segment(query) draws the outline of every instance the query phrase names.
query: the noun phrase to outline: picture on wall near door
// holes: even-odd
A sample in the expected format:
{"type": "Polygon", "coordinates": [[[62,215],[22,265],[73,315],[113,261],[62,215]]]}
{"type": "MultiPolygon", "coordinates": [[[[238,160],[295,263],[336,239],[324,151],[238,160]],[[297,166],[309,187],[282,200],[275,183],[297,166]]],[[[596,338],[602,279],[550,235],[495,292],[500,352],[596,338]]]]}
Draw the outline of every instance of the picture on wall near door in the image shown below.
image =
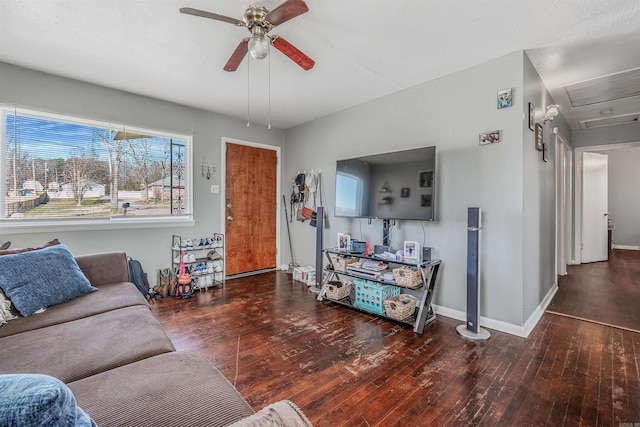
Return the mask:
{"type": "Polygon", "coordinates": [[[536,122],[535,127],[535,146],[536,150],[541,151],[543,150],[543,128],[541,124],[536,122]]]}
{"type": "Polygon", "coordinates": [[[409,197],[410,193],[410,188],[402,188],[401,191],[401,198],[405,198],[409,197]]]}
{"type": "Polygon", "coordinates": [[[545,143],[543,143],[543,148],[542,152],[543,160],[544,162],[548,162],[548,145],[545,143]]]}
{"type": "Polygon", "coordinates": [[[431,207],[432,205],[432,195],[430,194],[422,194],[421,197],[421,207],[431,207]]]}
{"type": "Polygon", "coordinates": [[[532,131],[534,131],[535,121],[535,107],[530,101],[529,104],[529,129],[532,131]]]}

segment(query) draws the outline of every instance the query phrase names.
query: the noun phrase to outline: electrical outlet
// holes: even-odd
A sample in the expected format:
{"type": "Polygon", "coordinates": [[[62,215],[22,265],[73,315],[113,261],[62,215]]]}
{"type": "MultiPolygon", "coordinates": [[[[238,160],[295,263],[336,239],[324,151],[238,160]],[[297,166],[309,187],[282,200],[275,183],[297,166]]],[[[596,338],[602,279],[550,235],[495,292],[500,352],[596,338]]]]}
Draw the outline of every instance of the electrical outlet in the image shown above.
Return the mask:
{"type": "Polygon", "coordinates": [[[210,190],[212,194],[216,194],[220,192],[219,185],[211,185],[211,189],[210,190]]]}

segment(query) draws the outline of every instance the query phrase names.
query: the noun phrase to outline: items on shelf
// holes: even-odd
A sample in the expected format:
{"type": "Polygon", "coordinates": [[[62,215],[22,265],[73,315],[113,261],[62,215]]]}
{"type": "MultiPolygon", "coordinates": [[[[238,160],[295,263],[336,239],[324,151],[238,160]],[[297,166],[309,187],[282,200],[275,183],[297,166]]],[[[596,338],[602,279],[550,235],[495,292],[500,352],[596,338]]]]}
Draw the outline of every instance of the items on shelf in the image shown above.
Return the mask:
{"type": "Polygon", "coordinates": [[[435,314],[431,306],[437,274],[442,260],[427,260],[418,263],[414,261],[408,262],[402,259],[383,259],[358,253],[345,253],[337,248],[322,250],[329,263],[325,268],[327,274],[322,283],[322,287],[317,299],[321,301],[326,299],[338,304],[372,313],[413,327],[414,332],[422,333],[425,326],[435,320],[435,314]],[[421,298],[411,293],[420,292],[421,298]]]}
{"type": "Polygon", "coordinates": [[[404,320],[414,313],[417,303],[417,298],[409,294],[399,294],[384,301],[385,312],[386,316],[390,317],[397,320],[404,320]]]}
{"type": "Polygon", "coordinates": [[[384,302],[388,299],[400,295],[400,288],[396,286],[373,282],[369,280],[358,278],[354,279],[354,284],[356,289],[354,306],[380,315],[385,315],[385,309],[384,302]]]}
{"type": "Polygon", "coordinates": [[[210,237],[205,237],[190,239],[183,238],[177,235],[172,236],[172,264],[174,269],[181,264],[181,254],[183,254],[184,266],[184,273],[191,276],[193,289],[205,290],[213,286],[224,286],[224,235],[220,233],[215,233],[210,237]]]}

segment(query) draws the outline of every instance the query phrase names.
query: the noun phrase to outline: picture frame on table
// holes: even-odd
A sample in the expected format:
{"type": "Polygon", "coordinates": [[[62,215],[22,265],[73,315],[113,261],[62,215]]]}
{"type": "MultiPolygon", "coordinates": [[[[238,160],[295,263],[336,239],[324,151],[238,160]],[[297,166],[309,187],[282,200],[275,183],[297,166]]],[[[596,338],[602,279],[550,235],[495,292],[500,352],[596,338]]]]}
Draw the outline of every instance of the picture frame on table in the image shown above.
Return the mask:
{"type": "Polygon", "coordinates": [[[350,251],[351,245],[351,239],[349,234],[342,233],[338,233],[337,236],[337,241],[338,245],[337,249],[340,251],[350,251]]]}
{"type": "Polygon", "coordinates": [[[404,241],[403,248],[403,254],[405,261],[410,260],[418,261],[420,257],[420,244],[416,241],[404,241]]]}

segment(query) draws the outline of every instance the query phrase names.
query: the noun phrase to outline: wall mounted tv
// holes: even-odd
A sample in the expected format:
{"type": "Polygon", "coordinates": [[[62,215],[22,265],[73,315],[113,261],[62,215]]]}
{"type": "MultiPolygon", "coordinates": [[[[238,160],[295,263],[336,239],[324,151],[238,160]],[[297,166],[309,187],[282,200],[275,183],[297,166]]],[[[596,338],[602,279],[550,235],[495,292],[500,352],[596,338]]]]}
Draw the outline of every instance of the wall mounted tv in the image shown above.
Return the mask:
{"type": "Polygon", "coordinates": [[[434,221],[435,206],[436,146],[365,156],[337,161],[336,173],[335,210],[335,217],[369,218],[407,220],[434,221]]]}

